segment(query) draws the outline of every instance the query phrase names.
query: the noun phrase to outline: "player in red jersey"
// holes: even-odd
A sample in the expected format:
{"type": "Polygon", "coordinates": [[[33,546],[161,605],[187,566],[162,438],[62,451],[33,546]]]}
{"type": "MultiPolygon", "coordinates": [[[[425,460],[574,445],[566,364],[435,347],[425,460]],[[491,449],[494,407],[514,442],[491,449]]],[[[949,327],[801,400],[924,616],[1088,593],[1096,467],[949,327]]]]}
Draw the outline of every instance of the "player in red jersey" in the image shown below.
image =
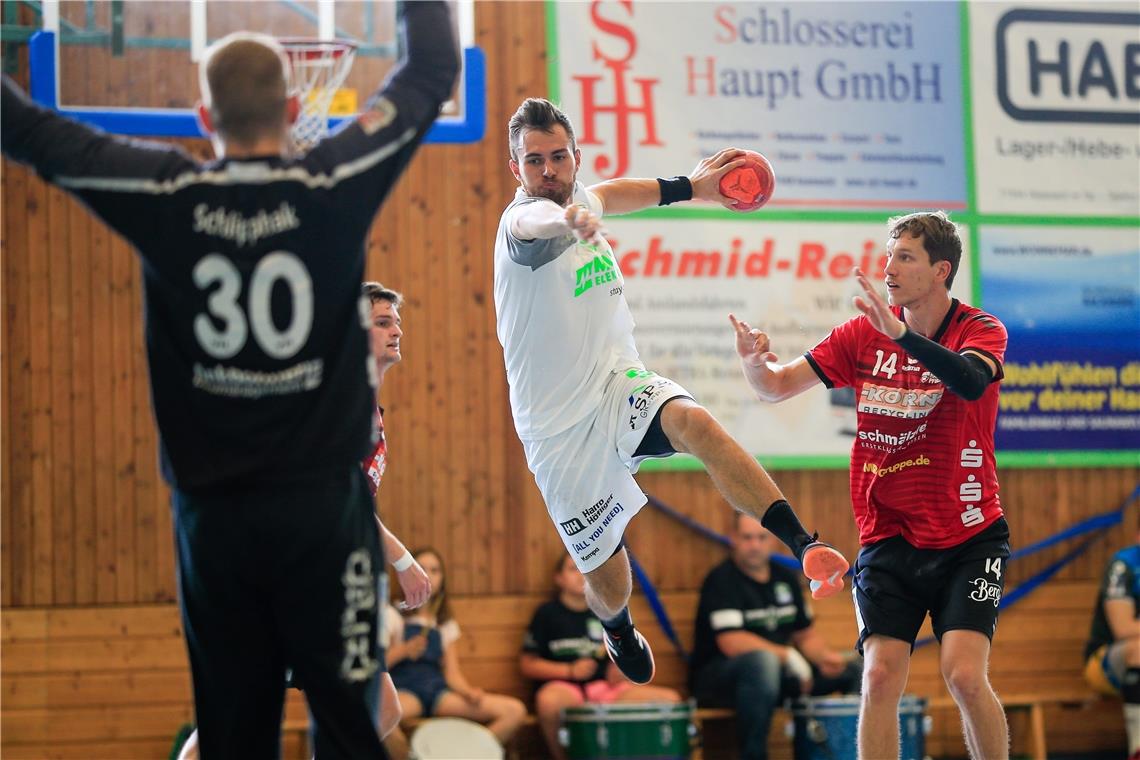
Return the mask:
{"type": "Polygon", "coordinates": [[[883,300],[862,271],[854,270],[865,296],[853,299],[862,314],[840,325],[810,351],[786,364],[779,364],[765,333],[730,315],[746,379],[762,401],[776,402],[818,385],[855,388],[858,428],[852,451],[850,476],[852,504],[862,547],[855,565],[853,591],[865,664],[858,738],[859,756],[868,760],[898,756],[898,703],[906,683],[913,642],[928,611],[941,646],[941,671],[962,715],[966,746],[974,760],[1008,759],[1008,729],[1003,710],[987,678],[988,658],[1004,584],[1004,561],[1009,555],[1008,530],[999,501],[993,441],[1007,333],[997,318],[949,296],[963,248],[956,227],[943,212],[923,212],[891,220],[885,273],[889,302],[883,300]]]}

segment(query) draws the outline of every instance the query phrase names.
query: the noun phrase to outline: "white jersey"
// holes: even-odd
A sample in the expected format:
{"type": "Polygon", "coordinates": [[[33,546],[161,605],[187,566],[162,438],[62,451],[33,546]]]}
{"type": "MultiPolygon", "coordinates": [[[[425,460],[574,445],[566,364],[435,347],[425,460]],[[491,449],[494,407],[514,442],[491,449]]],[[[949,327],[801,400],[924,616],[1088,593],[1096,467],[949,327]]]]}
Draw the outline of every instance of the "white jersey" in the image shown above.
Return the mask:
{"type": "MultiPolygon", "coordinates": [[[[578,242],[572,235],[551,239],[521,240],[511,235],[511,222],[518,211],[530,203],[553,203],[549,199],[527,196],[521,187],[501,218],[496,238],[494,291],[498,338],[503,346],[514,421],[520,440],[534,440],[556,435],[596,411],[603,399],[603,389],[612,369],[641,366],[633,338],[634,321],[623,293],[624,281],[610,245],[578,242]]],[[[572,200],[601,217],[601,199],[576,182],[572,200]]]]}

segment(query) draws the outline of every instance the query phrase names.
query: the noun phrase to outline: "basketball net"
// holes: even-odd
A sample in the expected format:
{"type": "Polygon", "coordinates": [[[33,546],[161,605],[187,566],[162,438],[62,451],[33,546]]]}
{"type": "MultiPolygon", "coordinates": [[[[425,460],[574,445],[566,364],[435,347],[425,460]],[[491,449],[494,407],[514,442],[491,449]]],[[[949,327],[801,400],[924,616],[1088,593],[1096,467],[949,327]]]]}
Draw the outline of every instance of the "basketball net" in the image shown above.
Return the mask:
{"type": "Polygon", "coordinates": [[[296,38],[280,39],[290,63],[292,71],[292,85],[300,99],[300,113],[291,130],[294,152],[303,153],[309,150],[327,134],[330,109],[337,92],[345,80],[354,60],[357,47],[355,43],[345,40],[327,40],[296,38]]]}

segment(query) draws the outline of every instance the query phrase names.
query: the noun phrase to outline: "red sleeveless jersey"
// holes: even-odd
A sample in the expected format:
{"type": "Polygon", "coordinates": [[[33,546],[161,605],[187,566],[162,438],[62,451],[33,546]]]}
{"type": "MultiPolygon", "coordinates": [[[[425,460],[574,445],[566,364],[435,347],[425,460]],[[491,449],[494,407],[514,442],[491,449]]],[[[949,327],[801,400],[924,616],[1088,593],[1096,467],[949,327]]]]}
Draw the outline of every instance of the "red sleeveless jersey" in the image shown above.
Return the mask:
{"type": "Polygon", "coordinates": [[[382,416],[384,410],[380,407],[376,407],[374,418],[376,433],[375,443],[371,453],[362,463],[362,468],[367,476],[371,494],[375,497],[386,468],[387,458],[387,449],[382,416]]]}
{"type": "MultiPolygon", "coordinates": [[[[955,546],[976,535],[1001,515],[993,440],[1007,331],[997,318],[954,299],[946,318],[931,339],[956,353],[969,349],[990,358],[997,367],[997,375],[979,400],[968,401],[947,390],[941,381],[860,315],[837,327],[805,356],[827,387],[854,387],[858,425],[851,458],[850,479],[852,506],[863,546],[897,535],[919,548],[945,548],[955,546]]],[[[901,307],[891,308],[901,320],[901,307]]]]}

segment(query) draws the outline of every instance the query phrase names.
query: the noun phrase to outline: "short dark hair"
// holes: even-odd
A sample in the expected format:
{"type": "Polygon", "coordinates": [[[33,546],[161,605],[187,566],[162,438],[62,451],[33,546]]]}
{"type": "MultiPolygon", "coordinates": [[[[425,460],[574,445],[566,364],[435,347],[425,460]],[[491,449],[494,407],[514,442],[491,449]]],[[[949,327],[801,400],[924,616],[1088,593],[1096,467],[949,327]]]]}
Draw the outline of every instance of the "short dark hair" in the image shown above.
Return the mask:
{"type": "Polygon", "coordinates": [[[932,212],[919,212],[888,220],[889,240],[895,240],[905,233],[915,237],[920,237],[932,264],[942,260],[950,263],[951,269],[945,283],[947,290],[950,289],[959,267],[962,253],[962,243],[957,225],[942,210],[932,212]]]}
{"type": "Polygon", "coordinates": [[[574,130],[569,118],[556,106],[548,100],[541,98],[528,98],[522,102],[509,121],[508,133],[510,158],[516,160],[524,130],[535,129],[551,134],[556,126],[561,125],[565,130],[571,142],[572,150],[577,148],[574,130]]]}
{"type": "Polygon", "coordinates": [[[386,287],[378,281],[368,281],[363,283],[362,288],[362,294],[368,296],[373,305],[380,302],[385,301],[389,302],[397,309],[401,308],[405,299],[402,294],[386,287]]]}
{"type": "Polygon", "coordinates": [[[244,32],[236,32],[225,37],[207,49],[200,66],[199,77],[203,100],[208,106],[215,130],[226,139],[241,144],[251,144],[264,136],[277,134],[283,130],[288,96],[290,69],[280,44],[266,35],[244,32]]]}

